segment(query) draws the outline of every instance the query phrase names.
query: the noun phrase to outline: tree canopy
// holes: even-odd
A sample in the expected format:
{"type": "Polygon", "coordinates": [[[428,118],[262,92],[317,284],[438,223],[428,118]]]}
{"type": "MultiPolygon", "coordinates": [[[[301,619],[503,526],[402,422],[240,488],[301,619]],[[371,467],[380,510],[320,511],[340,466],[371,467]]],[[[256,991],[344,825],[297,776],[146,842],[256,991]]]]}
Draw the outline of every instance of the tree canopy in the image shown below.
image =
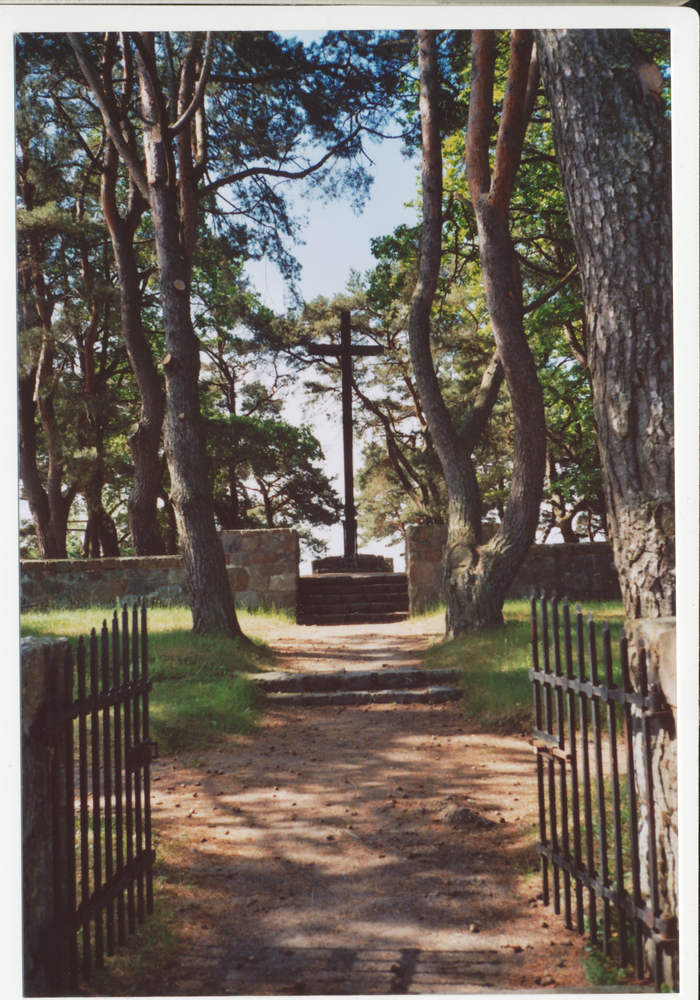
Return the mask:
{"type": "MultiPolygon", "coordinates": [[[[614,436],[600,317],[611,305],[593,291],[595,249],[581,234],[598,230],[577,216],[577,189],[591,195],[593,181],[575,166],[583,148],[611,148],[613,126],[572,91],[554,86],[560,66],[573,67],[587,45],[601,49],[596,82],[612,80],[610,122],[624,102],[637,123],[625,163],[608,162],[610,189],[644,170],[647,131],[660,150],[668,133],[668,41],[664,32],[541,32],[468,32],[332,32],[308,42],[263,31],[23,34],[16,37],[20,472],[38,553],[48,558],[68,555],[68,522],[80,518],[85,555],[183,551],[197,629],[238,632],[215,529],[295,524],[315,553],[324,547],[317,530],[338,521],[342,509],[311,426],[290,424],[284,404],[292,393],[327,402],[340,391],[340,368],[331,356],[312,366],[308,346],[337,336],[338,313],[351,309],[354,335],[385,349],[381,357],[354,361],[355,425],[365,447],[356,483],[363,540],[400,538],[410,523],[445,523],[448,528],[448,634],[500,620],[502,597],[532,541],[557,531],[565,542],[612,536],[619,567],[646,529],[625,533],[623,509],[649,510],[667,564],[672,506],[672,460],[657,460],[643,443],[633,471],[611,472],[624,447],[614,436]],[[346,291],[305,303],[300,297],[294,247],[301,234],[291,199],[345,199],[360,211],[371,185],[371,144],[391,135],[423,155],[423,184],[414,222],[373,241],[374,268],[351,276],[346,291]],[[294,305],[284,316],[267,309],[244,275],[247,260],[273,261],[287,281],[294,305]],[[576,145],[562,125],[567,119],[586,122],[576,145]],[[630,493],[612,488],[618,476],[642,484],[630,493]],[[665,472],[652,489],[647,482],[649,463],[665,472]],[[481,523],[491,521],[498,531],[483,541],[481,523]]],[[[611,271],[625,275],[633,250],[641,255],[625,288],[650,300],[613,308],[639,318],[629,336],[641,343],[643,314],[670,332],[670,305],[657,294],[671,279],[641,278],[648,238],[616,243],[602,228],[611,271]]],[[[646,410],[638,441],[658,440],[660,426],[646,410]]],[[[669,369],[643,395],[668,401],[669,369]]],[[[646,608],[637,591],[656,587],[642,573],[629,607],[646,608]]],[[[626,425],[641,408],[622,386],[626,425]]],[[[668,610],[673,585],[658,583],[666,595],[654,605],[668,610]]],[[[669,226],[659,217],[657,247],[668,240],[669,226]]],[[[643,384],[653,365],[622,380],[643,384]]],[[[667,152],[653,162],[667,174],[667,152]]]]}

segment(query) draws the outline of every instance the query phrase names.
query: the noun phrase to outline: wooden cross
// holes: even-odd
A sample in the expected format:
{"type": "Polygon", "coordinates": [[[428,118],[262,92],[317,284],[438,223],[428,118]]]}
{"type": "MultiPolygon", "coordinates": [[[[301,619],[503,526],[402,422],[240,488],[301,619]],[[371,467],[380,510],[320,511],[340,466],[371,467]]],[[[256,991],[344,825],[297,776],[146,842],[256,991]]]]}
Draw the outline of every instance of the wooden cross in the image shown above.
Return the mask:
{"type": "Polygon", "coordinates": [[[346,559],[354,559],[357,554],[357,527],[354,497],[352,411],[352,357],[378,355],[383,353],[383,348],[375,345],[352,345],[351,340],[350,311],[341,311],[341,345],[315,345],[308,350],[311,355],[339,357],[341,362],[342,382],[342,410],[344,461],[345,510],[344,529],[344,554],[346,559]]]}

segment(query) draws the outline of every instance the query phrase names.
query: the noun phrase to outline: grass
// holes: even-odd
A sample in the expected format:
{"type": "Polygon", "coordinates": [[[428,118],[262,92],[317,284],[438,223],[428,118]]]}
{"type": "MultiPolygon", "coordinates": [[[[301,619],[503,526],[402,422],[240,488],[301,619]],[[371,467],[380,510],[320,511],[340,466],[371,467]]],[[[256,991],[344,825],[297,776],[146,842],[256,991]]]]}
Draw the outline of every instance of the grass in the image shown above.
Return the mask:
{"type": "MultiPolygon", "coordinates": [[[[276,621],[287,620],[274,612],[240,613],[239,618],[244,632],[253,638],[253,649],[239,641],[217,636],[197,636],[192,631],[191,613],[188,608],[148,608],[149,674],[154,683],[150,699],[151,735],[163,753],[204,747],[220,741],[227,734],[246,734],[254,726],[260,714],[261,697],[257,688],[245,675],[256,672],[273,661],[273,655],[266,643],[256,636],[276,621]]],[[[65,637],[75,646],[80,635],[88,637],[92,628],[100,629],[104,618],[110,626],[112,612],[98,607],[81,609],[58,609],[47,611],[30,611],[22,615],[21,632],[23,636],[65,637]]]]}
{"type": "MultiPolygon", "coordinates": [[[[530,634],[530,603],[526,600],[510,600],[503,606],[505,625],[466,634],[453,641],[445,641],[432,646],[423,654],[428,667],[443,667],[461,670],[466,695],[461,704],[465,713],[480,729],[501,732],[529,730],[534,726],[533,688],[528,673],[531,663],[530,634]]],[[[620,602],[590,602],[583,607],[584,616],[591,611],[598,626],[607,620],[613,628],[626,619],[620,602]]]]}

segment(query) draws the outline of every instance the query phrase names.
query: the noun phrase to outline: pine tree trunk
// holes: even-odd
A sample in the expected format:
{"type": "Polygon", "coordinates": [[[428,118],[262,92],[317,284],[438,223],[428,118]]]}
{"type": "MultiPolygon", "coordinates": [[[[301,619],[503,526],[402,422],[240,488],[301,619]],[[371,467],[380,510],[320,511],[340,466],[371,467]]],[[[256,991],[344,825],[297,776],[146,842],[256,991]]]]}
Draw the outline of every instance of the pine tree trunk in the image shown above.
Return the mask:
{"type": "Polygon", "coordinates": [[[146,121],[162,123],[157,130],[146,128],[144,132],[148,183],[158,265],[166,349],[164,364],[166,387],[166,411],[164,425],[164,447],[171,480],[170,497],[174,508],[188,584],[194,631],[200,633],[226,633],[232,636],[242,635],[227,574],[223,549],[216,529],[211,488],[208,477],[205,436],[199,403],[199,342],[192,325],[190,308],[191,255],[196,225],[196,192],[190,187],[186,173],[187,147],[180,145],[179,176],[169,138],[163,134],[167,120],[164,97],[153,74],[155,63],[152,33],[141,36],[148,55],[139,50],[138,64],[142,108],[146,121]]]}
{"type": "Polygon", "coordinates": [[[675,607],[675,558],[670,130],[659,96],[643,82],[652,65],[636,46],[629,32],[614,30],[537,31],[537,45],[582,280],[588,339],[588,362],[592,379],[609,532],[628,619],[673,615],[675,607]]]}
{"type": "Polygon", "coordinates": [[[486,372],[468,424],[457,433],[441,394],[430,354],[430,316],[441,260],[442,169],[438,120],[440,99],[435,38],[431,32],[419,32],[420,102],[423,145],[423,223],[419,277],[411,304],[409,331],[412,364],[425,416],[445,474],[448,499],[448,529],[445,568],[446,635],[451,638],[465,631],[503,623],[502,608],[509,587],[534,540],[539,517],[545,465],[545,427],[542,394],[523,326],[522,284],[508,226],[508,205],[529,113],[531,32],[513,32],[508,84],[493,175],[489,165],[490,120],[493,113],[493,69],[495,54],[493,31],[474,33],[470,122],[467,140],[467,176],[478,225],[484,286],[499,356],[486,372]],[[481,498],[471,456],[489,416],[505,375],[512,403],[515,441],[511,495],[499,531],[487,544],[481,545],[481,498]]]}
{"type": "Polygon", "coordinates": [[[127,511],[135,556],[165,554],[165,548],[157,518],[157,499],[161,477],[159,452],[165,405],[162,376],[158,373],[143,326],[141,282],[133,242],[134,232],[143,208],[133,190],[129,214],[124,220],[117,210],[115,194],[117,178],[118,154],[111,142],[106,147],[101,196],[102,208],[110,230],[119,280],[122,332],[127,353],[140,395],[141,407],[138,421],[132,426],[128,440],[134,465],[133,486],[127,502],[127,511]]]}
{"type": "Polygon", "coordinates": [[[71,487],[66,495],[54,489],[49,493],[44,485],[37,465],[36,426],[35,420],[36,406],[33,397],[35,387],[36,369],[32,369],[27,376],[20,375],[18,386],[19,420],[19,472],[34,524],[41,559],[67,558],[66,542],[68,514],[76,492],[75,487],[71,487]]]}

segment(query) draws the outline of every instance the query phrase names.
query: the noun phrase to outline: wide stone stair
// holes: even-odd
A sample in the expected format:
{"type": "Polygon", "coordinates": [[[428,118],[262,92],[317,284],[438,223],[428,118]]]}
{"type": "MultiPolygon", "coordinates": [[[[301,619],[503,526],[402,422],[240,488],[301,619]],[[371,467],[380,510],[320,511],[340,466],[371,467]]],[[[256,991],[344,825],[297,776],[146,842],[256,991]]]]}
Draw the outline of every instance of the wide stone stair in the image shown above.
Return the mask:
{"type": "Polygon", "coordinates": [[[305,707],[350,706],[372,704],[400,704],[423,703],[436,704],[458,700],[464,693],[458,683],[459,671],[446,669],[383,668],[371,671],[339,671],[324,673],[298,673],[273,671],[247,676],[265,693],[267,702],[274,705],[287,704],[305,707]]]}
{"type": "Polygon", "coordinates": [[[406,620],[409,610],[408,581],[405,573],[321,573],[299,577],[297,613],[297,623],[305,625],[384,624],[406,620]]]}

